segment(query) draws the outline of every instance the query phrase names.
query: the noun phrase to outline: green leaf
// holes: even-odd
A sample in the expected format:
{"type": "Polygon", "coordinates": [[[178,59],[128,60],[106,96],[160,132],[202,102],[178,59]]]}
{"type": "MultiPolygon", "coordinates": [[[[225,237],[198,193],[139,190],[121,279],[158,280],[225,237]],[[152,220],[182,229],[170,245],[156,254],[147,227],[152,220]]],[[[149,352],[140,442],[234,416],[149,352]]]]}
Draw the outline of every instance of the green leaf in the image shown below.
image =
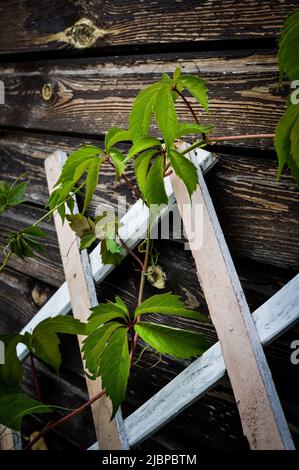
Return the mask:
{"type": "Polygon", "coordinates": [[[113,162],[115,168],[116,176],[116,180],[119,180],[122,175],[124,174],[126,166],[126,157],[119,150],[115,148],[111,148],[110,153],[110,157],[113,162]]]}
{"type": "Polygon", "coordinates": [[[134,161],[134,168],[135,174],[139,188],[142,193],[147,180],[147,175],[151,159],[156,152],[156,150],[155,149],[151,149],[141,153],[134,161]]]}
{"type": "Polygon", "coordinates": [[[90,332],[83,342],[82,353],[83,351],[83,358],[85,362],[85,366],[92,376],[92,379],[94,379],[100,375],[100,363],[103,352],[106,346],[108,341],[113,333],[119,328],[124,325],[118,322],[109,322],[101,326],[90,332]]]}
{"type": "Polygon", "coordinates": [[[168,152],[172,145],[176,135],[177,131],[177,117],[171,87],[163,87],[159,92],[156,100],[154,109],[156,117],[157,123],[162,133],[166,148],[168,152]]]}
{"type": "Polygon", "coordinates": [[[290,80],[299,80],[299,10],[298,10],[289,15],[283,26],[279,40],[278,61],[280,72],[280,81],[284,75],[288,76],[290,80]]]}
{"type": "MultiPolygon", "coordinates": [[[[56,184],[56,190],[49,200],[48,205],[52,210],[57,205],[66,201],[83,175],[86,173],[86,178],[84,182],[85,190],[85,194],[83,212],[84,213],[93,196],[98,180],[100,167],[104,160],[104,158],[98,156],[104,153],[100,148],[93,146],[85,146],[80,149],[70,154],[62,169],[61,175],[56,184]]],[[[62,215],[64,215],[64,211],[63,209],[58,212],[62,215]]]]}
{"type": "Polygon", "coordinates": [[[206,134],[212,131],[214,127],[215,126],[207,125],[200,125],[192,123],[183,122],[178,124],[178,127],[176,137],[177,138],[187,135],[192,134],[197,134],[202,133],[206,134]]]}
{"type": "Polygon", "coordinates": [[[110,338],[108,343],[102,354],[100,368],[100,373],[102,380],[103,388],[107,390],[107,395],[111,398],[113,406],[113,413],[111,419],[114,417],[120,405],[125,397],[130,368],[130,359],[128,345],[128,328],[118,328],[110,338]]]}
{"type": "Polygon", "coordinates": [[[92,220],[89,216],[87,217],[81,214],[76,214],[72,215],[68,214],[66,218],[69,222],[71,228],[81,240],[80,246],[80,250],[88,248],[96,241],[97,237],[95,232],[96,228],[96,224],[106,216],[103,215],[99,216],[92,220]]]}
{"type": "Polygon", "coordinates": [[[181,74],[181,69],[180,67],[176,67],[175,71],[173,75],[173,78],[174,82],[179,79],[179,78],[181,74]]]}
{"type": "Polygon", "coordinates": [[[191,94],[201,105],[204,110],[208,111],[208,91],[204,80],[194,75],[182,74],[180,77],[179,82],[181,82],[184,88],[188,90],[191,94]]]}
{"type": "Polygon", "coordinates": [[[134,327],[135,330],[142,339],[158,351],[162,353],[171,355],[175,357],[185,359],[201,355],[207,348],[207,344],[204,336],[200,333],[193,332],[177,328],[168,327],[168,326],[151,323],[138,322],[134,327]]]}
{"type": "Polygon", "coordinates": [[[280,176],[285,165],[287,164],[290,169],[293,176],[299,185],[299,169],[298,150],[296,133],[298,128],[299,116],[299,105],[293,105],[291,104],[278,123],[275,133],[275,147],[278,157],[279,164],[278,167],[278,177],[280,176]]]}
{"type": "Polygon", "coordinates": [[[120,128],[114,127],[116,128],[111,128],[108,132],[105,137],[105,147],[108,154],[110,153],[110,150],[112,146],[122,141],[131,141],[131,135],[129,131],[128,130],[124,130],[120,128]]]}
{"type": "Polygon", "coordinates": [[[207,321],[206,317],[198,312],[186,308],[185,304],[180,300],[179,296],[169,293],[163,294],[158,294],[151,297],[144,301],[139,305],[135,311],[134,317],[136,318],[144,314],[151,313],[155,313],[167,315],[177,316],[189,318],[204,322],[207,321]]]}
{"type": "Polygon", "coordinates": [[[146,202],[148,206],[156,204],[156,205],[167,204],[168,202],[168,197],[166,193],[163,175],[163,157],[161,156],[156,158],[148,173],[146,181],[143,188],[143,194],[146,202]]]}
{"type": "Polygon", "coordinates": [[[158,92],[164,87],[169,87],[168,83],[164,81],[160,81],[153,84],[148,87],[140,92],[137,96],[133,104],[132,109],[129,120],[129,130],[132,136],[133,142],[140,138],[145,137],[148,135],[150,124],[154,110],[155,105],[158,92]]]}
{"type": "Polygon", "coordinates": [[[138,153],[153,147],[161,147],[161,144],[159,140],[155,138],[149,137],[145,137],[143,138],[137,139],[131,148],[128,153],[127,160],[131,159],[134,156],[138,153]]]}
{"type": "Polygon", "coordinates": [[[61,363],[61,356],[59,348],[60,341],[58,334],[86,335],[86,325],[70,316],[57,316],[55,317],[46,319],[37,325],[32,334],[30,345],[30,350],[40,359],[52,367],[57,371],[59,370],[61,363]]]}
{"type": "Polygon", "coordinates": [[[10,186],[7,181],[0,181],[0,214],[12,207],[17,206],[24,202],[24,195],[27,189],[28,182],[23,182],[19,184],[15,182],[10,186]]]}
{"type": "Polygon", "coordinates": [[[101,257],[103,264],[114,265],[119,265],[121,262],[125,254],[120,245],[116,244],[118,243],[112,239],[104,239],[101,243],[101,257]]]}
{"type": "Polygon", "coordinates": [[[95,307],[91,309],[92,313],[88,320],[88,325],[87,323],[86,329],[87,333],[90,333],[103,324],[112,320],[121,319],[127,321],[130,319],[127,307],[119,297],[116,297],[116,302],[114,303],[110,302],[106,303],[102,303],[95,307]]]}
{"type": "Polygon", "coordinates": [[[81,214],[69,215],[70,214],[66,215],[66,219],[68,220],[70,227],[76,234],[76,235],[81,238],[85,233],[90,231],[92,227],[88,218],[81,214]]]}
{"type": "Polygon", "coordinates": [[[22,341],[22,336],[19,334],[12,334],[0,335],[0,341],[4,342],[5,354],[5,364],[0,364],[0,382],[10,385],[17,385],[22,379],[22,369],[21,364],[17,355],[16,346],[17,348],[18,343],[22,341]]]}
{"type": "Polygon", "coordinates": [[[100,167],[104,160],[104,158],[96,158],[96,160],[89,163],[89,166],[87,171],[86,184],[86,190],[83,209],[82,212],[84,213],[92,199],[92,198],[97,186],[99,178],[100,167]]]}
{"type": "Polygon", "coordinates": [[[47,405],[45,405],[25,394],[20,388],[12,386],[7,387],[0,383],[0,423],[11,429],[20,431],[22,419],[25,415],[40,413],[49,413],[53,410],[47,405]]]}
{"type": "Polygon", "coordinates": [[[29,227],[20,232],[16,232],[10,235],[6,242],[10,250],[17,256],[23,259],[30,258],[34,258],[38,253],[42,253],[46,254],[45,249],[38,239],[46,236],[45,232],[37,227],[29,227]]]}
{"type": "Polygon", "coordinates": [[[173,169],[177,175],[184,183],[188,191],[190,197],[191,199],[192,194],[195,190],[197,186],[198,182],[197,170],[193,163],[184,156],[175,150],[170,150],[170,161],[173,169]]]}

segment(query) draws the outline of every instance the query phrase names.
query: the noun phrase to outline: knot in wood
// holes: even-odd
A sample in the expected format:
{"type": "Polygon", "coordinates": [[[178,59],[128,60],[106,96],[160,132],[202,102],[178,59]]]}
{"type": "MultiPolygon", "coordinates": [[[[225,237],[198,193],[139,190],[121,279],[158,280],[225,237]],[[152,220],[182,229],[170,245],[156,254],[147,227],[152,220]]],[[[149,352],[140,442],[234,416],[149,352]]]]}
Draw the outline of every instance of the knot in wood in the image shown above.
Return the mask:
{"type": "Polygon", "coordinates": [[[81,48],[83,49],[91,47],[96,41],[100,37],[105,37],[106,31],[98,28],[92,21],[86,18],[83,18],[76,23],[65,31],[65,36],[68,42],[72,45],[77,48],[81,48]]]}
{"type": "Polygon", "coordinates": [[[42,87],[41,94],[42,98],[46,101],[48,101],[52,98],[53,94],[53,87],[51,83],[47,83],[42,87]]]}

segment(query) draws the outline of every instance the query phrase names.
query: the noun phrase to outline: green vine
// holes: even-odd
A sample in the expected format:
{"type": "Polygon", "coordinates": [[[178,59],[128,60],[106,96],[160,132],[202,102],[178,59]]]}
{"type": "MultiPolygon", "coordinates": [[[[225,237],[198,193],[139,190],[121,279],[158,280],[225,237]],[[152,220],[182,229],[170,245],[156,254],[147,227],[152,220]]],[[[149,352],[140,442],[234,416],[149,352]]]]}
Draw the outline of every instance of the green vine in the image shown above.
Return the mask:
{"type": "MultiPolygon", "coordinates": [[[[7,240],[0,272],[7,266],[13,255],[25,259],[32,258],[45,251],[41,241],[47,234],[38,226],[57,211],[63,221],[67,221],[81,241],[80,249],[89,249],[97,239],[101,241],[101,257],[104,264],[119,265],[126,253],[133,257],[140,271],[139,291],[135,309],[130,310],[120,297],[116,297],[114,302],[101,303],[92,309],[88,322],[84,324],[70,317],[55,317],[44,320],[30,333],[1,335],[0,340],[5,344],[6,362],[0,368],[0,422],[9,428],[20,429],[22,418],[29,413],[51,413],[54,406],[42,403],[42,396],[34,360],[42,361],[58,372],[61,362],[59,333],[85,336],[82,349],[87,375],[96,381],[100,376],[104,387],[101,393],[57,421],[50,423],[26,446],[28,450],[45,434],[83,411],[95,401],[105,394],[111,398],[114,417],[125,396],[130,371],[136,361],[135,357],[139,336],[146,344],[145,348],[152,348],[160,354],[166,354],[179,358],[190,358],[201,355],[208,347],[203,334],[146,320],[148,315],[178,316],[199,321],[207,320],[199,313],[188,309],[178,296],[168,293],[158,294],[144,300],[144,290],[146,281],[153,268],[160,269],[157,264],[158,256],[151,239],[151,226],[157,214],[151,208],[169,203],[163,179],[174,171],[183,182],[191,198],[198,184],[196,167],[185,155],[192,150],[222,141],[264,138],[273,138],[275,134],[217,137],[210,136],[213,126],[202,125],[186,92],[198,102],[204,111],[208,111],[208,92],[205,81],[201,78],[183,73],[178,67],[171,78],[168,74],[163,74],[161,79],[140,92],[133,103],[128,129],[112,128],[106,134],[103,148],[92,145],[87,145],[70,154],[62,169],[61,175],[49,199],[47,212],[31,226],[10,235],[7,240]],[[92,199],[104,164],[113,167],[116,180],[126,184],[136,199],[141,198],[151,214],[147,238],[139,245],[138,254],[129,248],[119,234],[119,220],[110,218],[106,211],[93,218],[85,213],[92,199]],[[18,358],[16,348],[19,343],[25,344],[31,355],[32,376],[36,392],[36,399],[26,395],[20,385],[23,375],[22,366],[18,358]],[[189,112],[193,122],[181,122],[175,108],[177,99],[182,100],[189,112]],[[178,151],[177,140],[193,134],[199,137],[183,152],[178,151]],[[81,196],[83,201],[82,212],[74,214],[74,194],[81,196]],[[160,138],[150,135],[153,117],[161,134],[160,138]],[[126,171],[133,161],[134,178],[130,180],[126,171]],[[118,146],[124,142],[129,143],[129,150],[125,154],[118,146]]],[[[278,124],[274,138],[279,160],[279,175],[286,163],[299,183],[299,105],[289,103],[287,111],[278,124]]],[[[278,57],[281,77],[285,74],[291,79],[299,78],[298,62],[298,45],[299,11],[287,19],[280,38],[278,57]],[[295,53],[294,58],[289,58],[290,49],[295,53]]],[[[17,180],[12,186],[5,182],[0,182],[0,213],[22,204],[28,183],[17,180]]]]}

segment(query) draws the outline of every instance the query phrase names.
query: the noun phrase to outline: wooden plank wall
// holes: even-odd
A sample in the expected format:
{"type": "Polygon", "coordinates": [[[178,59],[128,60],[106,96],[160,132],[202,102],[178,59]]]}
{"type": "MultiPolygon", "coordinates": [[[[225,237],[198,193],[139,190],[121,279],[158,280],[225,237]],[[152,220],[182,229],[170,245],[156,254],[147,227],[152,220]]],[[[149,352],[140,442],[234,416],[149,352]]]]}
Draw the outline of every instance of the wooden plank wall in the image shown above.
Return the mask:
{"type": "MultiPolygon", "coordinates": [[[[142,1],[138,0],[87,1],[3,0],[0,4],[0,78],[5,84],[5,105],[0,107],[0,158],[1,178],[13,181],[20,173],[27,172],[31,182],[24,209],[12,209],[0,218],[0,245],[10,231],[24,227],[40,216],[48,196],[43,163],[48,154],[60,148],[69,152],[84,143],[101,143],[108,128],[113,125],[126,126],[131,103],[139,90],[159,77],[162,71],[172,72],[178,64],[188,73],[199,74],[207,79],[210,91],[210,116],[200,115],[203,122],[214,122],[218,136],[259,132],[271,133],[283,111],[287,88],[277,91],[276,38],[284,17],[298,6],[298,1],[249,1],[240,9],[240,3],[229,0],[142,1]]],[[[211,149],[220,159],[206,179],[251,309],[255,309],[294,276],[298,270],[299,192],[287,171],[280,181],[276,181],[276,158],[271,141],[250,141],[216,145],[211,149]]],[[[142,445],[142,449],[246,449],[237,410],[228,381],[224,381],[142,445]]],[[[0,278],[0,332],[20,330],[64,280],[54,226],[45,222],[44,227],[48,232],[48,256],[25,263],[12,258],[11,266],[0,278]]],[[[180,294],[189,306],[208,313],[190,252],[183,250],[183,240],[157,241],[161,265],[167,273],[166,290],[180,294]]],[[[46,400],[68,406],[78,406],[87,396],[77,343],[67,337],[63,347],[64,365],[59,377],[42,364],[39,369],[43,395],[46,400]]],[[[299,368],[290,364],[290,342],[298,337],[299,331],[296,327],[267,348],[267,355],[295,443],[299,445],[299,408],[295,385],[298,381],[299,368]]],[[[147,352],[136,366],[131,379],[124,410],[127,415],[177,374],[187,363],[147,352]]],[[[47,443],[51,449],[73,449],[87,447],[96,440],[89,411],[48,436],[47,443]]],[[[112,299],[117,293],[133,307],[138,281],[134,263],[128,259],[97,288],[99,300],[112,299]]],[[[89,210],[93,214],[97,203],[109,200],[116,205],[118,193],[128,195],[126,188],[115,182],[111,170],[105,169],[98,187],[95,200],[89,210]]],[[[41,427],[43,416],[25,420],[23,431],[25,435],[41,427]]],[[[206,333],[210,344],[217,340],[212,325],[191,326],[206,333]]],[[[25,380],[25,388],[32,391],[30,374],[25,380]]],[[[182,103],[177,104],[183,118],[187,116],[182,103]]],[[[158,293],[148,284],[145,295],[158,293]]],[[[185,321],[176,319],[173,323],[187,326],[185,321]]]]}

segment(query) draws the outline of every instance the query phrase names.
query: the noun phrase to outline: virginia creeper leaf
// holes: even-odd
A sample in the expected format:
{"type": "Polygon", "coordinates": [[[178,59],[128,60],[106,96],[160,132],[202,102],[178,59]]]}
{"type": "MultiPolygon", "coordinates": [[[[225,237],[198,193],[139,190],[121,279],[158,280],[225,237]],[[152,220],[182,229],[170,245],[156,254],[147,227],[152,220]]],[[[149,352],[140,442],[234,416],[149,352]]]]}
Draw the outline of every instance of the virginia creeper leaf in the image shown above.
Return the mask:
{"type": "Polygon", "coordinates": [[[207,134],[207,133],[212,131],[214,127],[215,126],[203,125],[199,125],[194,123],[180,122],[182,123],[178,123],[178,127],[176,135],[176,138],[191,134],[197,134],[202,133],[207,134]]]}
{"type": "Polygon", "coordinates": [[[24,195],[28,186],[28,182],[23,182],[19,184],[15,182],[10,186],[7,181],[0,181],[0,214],[12,207],[17,206],[24,202],[24,195]]]}
{"type": "Polygon", "coordinates": [[[131,159],[134,156],[138,153],[153,147],[161,147],[160,141],[158,139],[151,137],[145,137],[137,139],[131,148],[128,153],[127,160],[131,159]]]}
{"type": "Polygon", "coordinates": [[[169,151],[172,145],[176,135],[177,131],[177,116],[171,89],[170,87],[164,87],[158,93],[154,108],[156,117],[157,123],[162,133],[165,144],[168,151],[169,151]]]}
{"type": "Polygon", "coordinates": [[[118,322],[109,322],[103,325],[102,325],[91,332],[89,332],[88,336],[84,340],[82,349],[85,366],[90,373],[93,380],[100,375],[100,365],[102,354],[111,336],[116,330],[122,326],[122,324],[118,322]]]}
{"type": "Polygon", "coordinates": [[[25,415],[40,413],[49,413],[53,410],[47,405],[45,405],[27,395],[19,388],[15,386],[11,386],[7,387],[0,383],[0,423],[11,429],[20,431],[22,419],[25,415]]]}
{"type": "Polygon", "coordinates": [[[168,204],[168,198],[165,189],[163,174],[163,157],[161,156],[156,158],[148,173],[145,184],[143,188],[143,194],[146,202],[148,206],[156,204],[157,205],[164,204],[168,204]]]}
{"type": "Polygon", "coordinates": [[[207,344],[203,335],[199,333],[152,323],[139,322],[135,324],[134,329],[143,340],[161,353],[168,354],[178,358],[185,358],[185,359],[201,355],[207,348],[207,344]]]}
{"type": "Polygon", "coordinates": [[[199,312],[188,309],[178,296],[170,293],[163,294],[158,294],[151,297],[147,299],[140,304],[135,311],[135,318],[141,315],[149,313],[157,313],[167,315],[171,315],[176,316],[185,317],[205,322],[207,321],[206,317],[199,313],[199,312]]]}
{"type": "Polygon", "coordinates": [[[175,150],[170,150],[170,161],[173,169],[177,175],[184,183],[188,191],[190,198],[192,194],[195,190],[198,183],[198,179],[197,172],[196,168],[193,163],[184,156],[175,150]]]}
{"type": "Polygon", "coordinates": [[[100,371],[103,387],[107,390],[107,395],[111,398],[113,406],[113,411],[111,419],[114,417],[120,405],[124,399],[130,370],[130,359],[128,345],[128,328],[119,328],[111,336],[107,345],[102,354],[101,360],[100,371]]]}
{"type": "Polygon", "coordinates": [[[135,174],[140,191],[143,193],[143,190],[146,183],[149,166],[151,159],[156,152],[156,150],[155,149],[151,149],[141,153],[134,161],[134,168],[135,174]]]}
{"type": "Polygon", "coordinates": [[[196,76],[192,75],[185,74],[181,74],[179,80],[182,84],[184,88],[188,90],[191,94],[201,105],[204,110],[208,111],[208,97],[207,93],[208,91],[204,80],[196,76]]]}

